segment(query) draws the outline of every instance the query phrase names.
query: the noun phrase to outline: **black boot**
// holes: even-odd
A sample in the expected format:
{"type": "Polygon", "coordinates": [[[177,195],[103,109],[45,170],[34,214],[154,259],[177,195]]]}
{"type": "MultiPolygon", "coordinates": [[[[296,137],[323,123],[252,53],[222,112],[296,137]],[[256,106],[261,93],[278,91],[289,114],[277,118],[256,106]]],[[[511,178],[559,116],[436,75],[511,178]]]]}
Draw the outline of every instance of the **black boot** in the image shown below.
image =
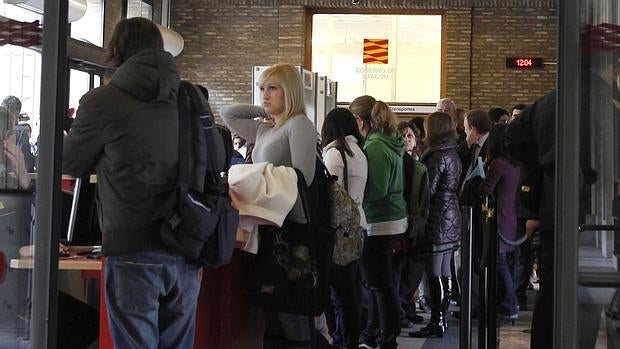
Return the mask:
{"type": "MultiPolygon", "coordinates": [[[[447,331],[447,318],[449,307],[451,303],[450,294],[449,292],[445,291],[444,291],[443,295],[443,298],[441,303],[441,307],[443,322],[444,332],[447,331]]],[[[443,287],[444,285],[444,290],[447,290],[448,285],[449,285],[453,284],[450,277],[441,277],[442,283],[443,287]]]]}
{"type": "Polygon", "coordinates": [[[446,294],[446,297],[451,304],[456,305],[460,305],[460,301],[459,288],[457,283],[450,277],[442,277],[443,284],[444,286],[444,290],[446,294]]]}
{"type": "Polygon", "coordinates": [[[430,277],[429,281],[431,308],[431,319],[429,324],[425,327],[415,332],[410,332],[408,336],[419,338],[442,338],[447,328],[445,317],[444,305],[443,304],[445,299],[442,282],[441,277],[430,277]]]}

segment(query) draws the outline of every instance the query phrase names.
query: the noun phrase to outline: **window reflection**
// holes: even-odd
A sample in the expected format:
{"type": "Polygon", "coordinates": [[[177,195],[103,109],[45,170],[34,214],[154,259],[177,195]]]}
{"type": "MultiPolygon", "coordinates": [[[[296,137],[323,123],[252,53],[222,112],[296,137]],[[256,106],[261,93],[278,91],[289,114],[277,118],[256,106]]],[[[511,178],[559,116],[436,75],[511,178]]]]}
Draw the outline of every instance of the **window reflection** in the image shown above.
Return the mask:
{"type": "Polygon", "coordinates": [[[79,20],[72,23],[70,27],[71,33],[71,37],[80,40],[91,43],[98,46],[103,47],[103,24],[104,4],[104,0],[87,0],[87,7],[85,15],[79,20]]]}

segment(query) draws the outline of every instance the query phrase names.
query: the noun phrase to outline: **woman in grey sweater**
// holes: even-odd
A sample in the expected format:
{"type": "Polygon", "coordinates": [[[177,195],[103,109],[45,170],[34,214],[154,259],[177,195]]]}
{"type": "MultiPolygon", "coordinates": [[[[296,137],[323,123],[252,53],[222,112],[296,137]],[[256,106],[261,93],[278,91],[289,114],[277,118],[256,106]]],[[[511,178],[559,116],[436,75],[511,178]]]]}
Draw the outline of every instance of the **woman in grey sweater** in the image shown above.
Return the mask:
{"type": "MultiPolygon", "coordinates": [[[[233,105],[222,108],[221,117],[231,130],[255,145],[252,155],[253,162],[269,162],[276,166],[286,166],[293,167],[301,171],[308,186],[313,181],[315,173],[315,164],[317,139],[314,125],[306,115],[303,94],[303,87],[299,71],[294,66],[286,64],[276,64],[264,71],[258,81],[261,93],[262,106],[244,105],[233,105]]],[[[282,313],[266,313],[268,334],[282,333],[287,347],[310,348],[310,331],[309,320],[307,316],[282,313]]],[[[301,203],[299,198],[286,219],[301,223],[306,223],[301,203]]],[[[264,343],[267,348],[272,343],[264,343]]]]}

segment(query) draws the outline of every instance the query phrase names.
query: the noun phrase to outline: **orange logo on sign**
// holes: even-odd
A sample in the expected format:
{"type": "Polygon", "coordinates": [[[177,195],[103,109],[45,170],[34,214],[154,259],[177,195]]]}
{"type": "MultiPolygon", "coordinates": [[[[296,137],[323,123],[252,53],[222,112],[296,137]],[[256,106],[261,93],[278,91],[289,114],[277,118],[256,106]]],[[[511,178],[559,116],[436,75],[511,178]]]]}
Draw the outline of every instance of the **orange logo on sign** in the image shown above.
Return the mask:
{"type": "Polygon", "coordinates": [[[388,39],[364,39],[363,62],[365,64],[388,64],[388,39]]]}

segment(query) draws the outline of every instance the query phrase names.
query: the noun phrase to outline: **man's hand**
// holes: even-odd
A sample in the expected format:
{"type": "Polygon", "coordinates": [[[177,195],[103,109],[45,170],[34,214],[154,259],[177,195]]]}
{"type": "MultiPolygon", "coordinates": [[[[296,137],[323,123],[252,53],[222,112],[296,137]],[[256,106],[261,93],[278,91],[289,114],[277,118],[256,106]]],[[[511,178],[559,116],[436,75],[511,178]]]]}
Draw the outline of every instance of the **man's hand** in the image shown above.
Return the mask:
{"type": "Polygon", "coordinates": [[[539,227],[540,223],[540,221],[538,220],[532,219],[526,221],[526,234],[528,238],[529,239],[535,231],[537,231],[539,227]]]}

